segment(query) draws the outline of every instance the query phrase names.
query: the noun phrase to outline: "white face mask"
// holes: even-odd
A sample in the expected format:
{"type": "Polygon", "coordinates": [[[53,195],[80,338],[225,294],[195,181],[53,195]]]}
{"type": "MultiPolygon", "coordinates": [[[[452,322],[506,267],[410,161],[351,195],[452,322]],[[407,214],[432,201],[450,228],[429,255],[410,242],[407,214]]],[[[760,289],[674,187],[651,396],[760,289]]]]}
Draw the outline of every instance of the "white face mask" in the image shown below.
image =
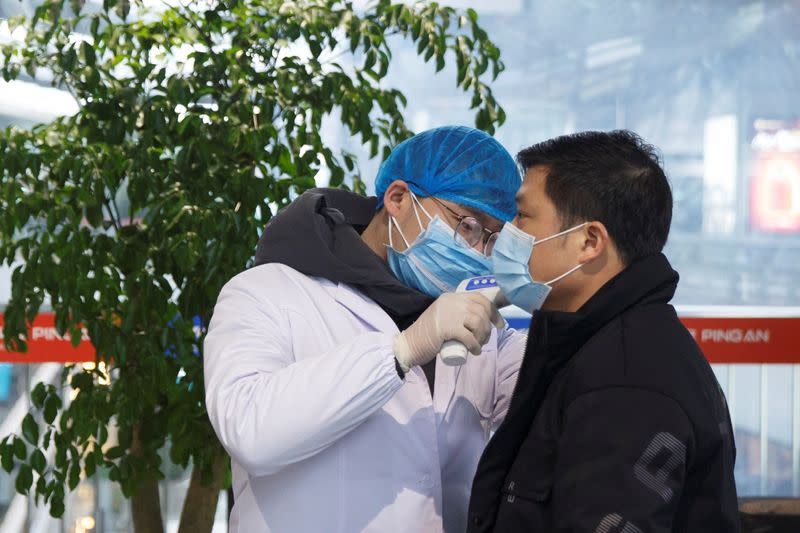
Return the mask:
{"type": "Polygon", "coordinates": [[[554,284],[581,268],[584,265],[580,264],[548,282],[538,282],[532,279],[529,269],[529,262],[534,246],[570,233],[583,227],[588,223],[583,223],[561,232],[538,241],[533,236],[526,233],[510,223],[506,223],[503,228],[494,246],[491,257],[493,273],[499,285],[509,302],[527,311],[531,312],[541,309],[554,284]]]}

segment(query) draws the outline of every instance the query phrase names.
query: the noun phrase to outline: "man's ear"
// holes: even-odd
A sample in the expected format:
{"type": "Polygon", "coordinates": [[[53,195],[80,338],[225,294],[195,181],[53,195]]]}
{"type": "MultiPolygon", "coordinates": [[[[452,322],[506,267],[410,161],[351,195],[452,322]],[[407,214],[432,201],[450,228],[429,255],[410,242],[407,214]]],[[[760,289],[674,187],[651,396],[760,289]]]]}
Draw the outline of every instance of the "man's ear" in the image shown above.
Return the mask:
{"type": "Polygon", "coordinates": [[[388,214],[393,217],[397,217],[401,212],[405,202],[410,201],[410,197],[407,193],[409,192],[409,188],[406,182],[402,180],[394,180],[385,191],[383,199],[385,208],[388,214]]]}
{"type": "Polygon", "coordinates": [[[578,259],[579,263],[584,264],[589,263],[605,254],[611,248],[613,248],[608,231],[604,224],[598,221],[593,221],[588,223],[580,230],[583,241],[578,259]]]}

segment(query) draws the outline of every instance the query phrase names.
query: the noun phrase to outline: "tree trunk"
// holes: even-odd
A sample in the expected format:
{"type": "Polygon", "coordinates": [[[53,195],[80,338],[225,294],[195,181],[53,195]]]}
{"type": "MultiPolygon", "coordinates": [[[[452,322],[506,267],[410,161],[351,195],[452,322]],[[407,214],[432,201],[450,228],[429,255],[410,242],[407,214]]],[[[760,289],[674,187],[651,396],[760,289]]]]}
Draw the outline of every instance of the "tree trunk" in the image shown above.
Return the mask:
{"type": "MultiPolygon", "coordinates": [[[[151,477],[143,482],[139,489],[131,498],[131,508],[133,524],[135,533],[164,533],[163,521],[161,512],[159,488],[159,480],[155,477],[151,477]]],[[[140,453],[141,448],[141,444],[138,433],[138,427],[134,425],[132,433],[131,452],[133,455],[140,453]]]]}
{"type": "Polygon", "coordinates": [[[131,505],[133,524],[135,533],[164,533],[160,504],[159,489],[158,479],[154,478],[150,478],[144,482],[137,492],[131,498],[131,505]]]}
{"type": "Polygon", "coordinates": [[[182,509],[178,533],[210,533],[212,530],[224,476],[227,459],[226,454],[220,451],[217,455],[213,467],[213,478],[209,486],[201,484],[201,474],[198,468],[193,469],[187,495],[182,509]]]}

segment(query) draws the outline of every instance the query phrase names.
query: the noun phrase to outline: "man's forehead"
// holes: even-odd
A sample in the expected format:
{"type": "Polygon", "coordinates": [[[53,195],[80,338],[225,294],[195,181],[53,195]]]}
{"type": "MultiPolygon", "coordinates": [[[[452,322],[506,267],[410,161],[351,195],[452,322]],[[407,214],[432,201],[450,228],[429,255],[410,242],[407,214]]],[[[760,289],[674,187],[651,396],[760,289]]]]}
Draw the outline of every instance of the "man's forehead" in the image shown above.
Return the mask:
{"type": "Polygon", "coordinates": [[[526,172],[521,186],[516,195],[516,201],[518,205],[531,205],[535,203],[543,191],[547,172],[547,168],[538,166],[530,169],[526,172]]]}

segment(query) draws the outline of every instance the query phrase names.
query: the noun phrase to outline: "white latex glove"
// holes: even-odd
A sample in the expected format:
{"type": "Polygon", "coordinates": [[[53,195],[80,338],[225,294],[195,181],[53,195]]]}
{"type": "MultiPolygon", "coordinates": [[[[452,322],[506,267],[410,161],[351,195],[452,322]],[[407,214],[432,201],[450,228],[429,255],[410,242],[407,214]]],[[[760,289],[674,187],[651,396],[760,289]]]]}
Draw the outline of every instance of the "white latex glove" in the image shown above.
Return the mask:
{"type": "Polygon", "coordinates": [[[483,345],[489,341],[493,324],[502,324],[502,319],[496,307],[483,295],[476,293],[446,293],[441,296],[408,328],[400,333],[394,338],[393,347],[395,356],[403,371],[407,372],[411,367],[428,363],[439,353],[444,342],[450,340],[457,340],[464,344],[470,352],[476,355],[481,353],[483,345]]]}

